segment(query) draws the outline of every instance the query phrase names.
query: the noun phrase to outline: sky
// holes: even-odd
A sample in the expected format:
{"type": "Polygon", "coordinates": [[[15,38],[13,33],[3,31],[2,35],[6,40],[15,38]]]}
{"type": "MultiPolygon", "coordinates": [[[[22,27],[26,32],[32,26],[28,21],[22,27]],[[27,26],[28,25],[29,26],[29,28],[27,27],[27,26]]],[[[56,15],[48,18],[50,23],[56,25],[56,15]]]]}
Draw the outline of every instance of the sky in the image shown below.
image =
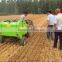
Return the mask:
{"type": "Polygon", "coordinates": [[[0,1],[1,3],[1,0],[0,1]]]}
{"type": "MultiPolygon", "coordinates": [[[[5,0],[7,1],[9,0],[5,0]]],[[[1,0],[0,1],[1,3],[1,0]]]]}
{"type": "MultiPolygon", "coordinates": [[[[34,0],[31,1],[33,2],[34,0]]],[[[41,0],[37,0],[39,1],[41,0]]],[[[0,1],[1,3],[1,0],[0,1]]],[[[9,0],[7,0],[7,1],[8,1],[9,0]]]]}
{"type": "MultiPolygon", "coordinates": [[[[9,0],[5,0],[7,1],[9,0]]],[[[1,3],[1,0],[0,1],[1,3]]]]}

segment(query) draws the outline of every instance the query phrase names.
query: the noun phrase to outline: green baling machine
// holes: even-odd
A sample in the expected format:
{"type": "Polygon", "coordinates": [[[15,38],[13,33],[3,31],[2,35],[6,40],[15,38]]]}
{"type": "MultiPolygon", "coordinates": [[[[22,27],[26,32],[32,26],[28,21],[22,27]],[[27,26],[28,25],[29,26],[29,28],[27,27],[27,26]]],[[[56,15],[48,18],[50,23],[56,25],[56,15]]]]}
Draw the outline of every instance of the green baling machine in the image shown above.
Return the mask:
{"type": "Polygon", "coordinates": [[[28,25],[25,20],[20,20],[22,19],[15,21],[17,22],[10,21],[12,20],[1,21],[0,24],[0,43],[4,42],[3,41],[3,37],[7,36],[10,37],[14,37],[18,38],[21,45],[24,45],[25,40],[25,36],[28,32],[28,25]]]}

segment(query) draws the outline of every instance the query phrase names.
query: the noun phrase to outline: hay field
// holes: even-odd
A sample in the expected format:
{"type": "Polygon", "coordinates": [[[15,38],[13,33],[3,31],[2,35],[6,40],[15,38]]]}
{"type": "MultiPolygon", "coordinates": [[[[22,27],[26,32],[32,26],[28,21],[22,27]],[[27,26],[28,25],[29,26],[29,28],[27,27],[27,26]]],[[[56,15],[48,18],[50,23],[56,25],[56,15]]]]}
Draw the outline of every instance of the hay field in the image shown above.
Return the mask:
{"type": "MultiPolygon", "coordinates": [[[[5,42],[1,44],[0,45],[0,62],[62,62],[62,51],[58,50],[59,49],[54,49],[53,46],[53,41],[50,40],[50,41],[47,39],[46,34],[45,32],[35,32],[28,40],[27,38],[28,43],[24,46],[20,46],[17,42],[11,42],[7,41],[9,42],[5,42]]],[[[47,23],[46,18],[47,20],[47,15],[43,14],[37,14],[39,15],[35,14],[29,14],[27,18],[28,18],[33,21],[33,22],[36,28],[37,27],[47,27],[47,23]]],[[[7,19],[13,19],[14,20],[19,18],[21,16],[19,15],[12,15],[8,16],[0,16],[0,19],[1,21],[7,19]]]]}

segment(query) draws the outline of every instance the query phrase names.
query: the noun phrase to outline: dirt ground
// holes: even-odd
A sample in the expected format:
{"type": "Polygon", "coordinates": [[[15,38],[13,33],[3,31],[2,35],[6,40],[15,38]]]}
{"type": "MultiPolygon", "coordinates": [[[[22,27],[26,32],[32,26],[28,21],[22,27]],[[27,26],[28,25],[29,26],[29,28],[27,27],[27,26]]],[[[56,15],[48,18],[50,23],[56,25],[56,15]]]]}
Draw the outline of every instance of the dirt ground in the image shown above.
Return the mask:
{"type": "MultiPolygon", "coordinates": [[[[58,49],[54,49],[53,46],[53,41],[52,40],[48,40],[46,36],[46,33],[44,32],[35,32],[34,34],[29,37],[29,39],[27,39],[28,43],[24,46],[20,46],[17,42],[11,42],[7,41],[9,42],[5,42],[1,44],[0,45],[0,62],[62,62],[62,51],[61,51],[58,49]]],[[[29,14],[27,18],[33,21],[34,25],[34,26],[39,28],[40,27],[47,27],[47,23],[46,18],[47,20],[47,15],[43,14],[37,14],[39,15],[35,14],[29,14]]],[[[1,20],[12,19],[14,20],[20,18],[20,15],[12,15],[8,16],[0,16],[0,20],[3,21],[1,20]]]]}

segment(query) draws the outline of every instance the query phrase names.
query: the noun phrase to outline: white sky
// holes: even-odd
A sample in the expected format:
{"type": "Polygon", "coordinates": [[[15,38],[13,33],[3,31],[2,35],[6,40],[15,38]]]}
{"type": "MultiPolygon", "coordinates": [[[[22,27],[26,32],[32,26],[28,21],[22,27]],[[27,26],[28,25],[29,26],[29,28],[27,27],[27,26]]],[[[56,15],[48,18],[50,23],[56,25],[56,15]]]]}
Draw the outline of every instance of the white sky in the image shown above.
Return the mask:
{"type": "MultiPolygon", "coordinates": [[[[7,1],[9,0],[5,0],[7,1]]],[[[1,0],[0,1],[1,3],[1,0]]]]}
{"type": "MultiPolygon", "coordinates": [[[[34,0],[31,1],[33,2],[34,0]]],[[[39,2],[40,0],[37,1],[39,2]]],[[[9,0],[5,0],[7,1],[9,0]]],[[[1,0],[0,1],[1,3],[1,0]]]]}
{"type": "MultiPolygon", "coordinates": [[[[5,0],[7,1],[9,0],[5,0]]],[[[1,3],[1,0],[0,1],[1,3]]],[[[16,1],[17,1],[18,0],[16,0],[16,1]]]]}
{"type": "Polygon", "coordinates": [[[0,1],[1,3],[1,0],[0,1]]]}

